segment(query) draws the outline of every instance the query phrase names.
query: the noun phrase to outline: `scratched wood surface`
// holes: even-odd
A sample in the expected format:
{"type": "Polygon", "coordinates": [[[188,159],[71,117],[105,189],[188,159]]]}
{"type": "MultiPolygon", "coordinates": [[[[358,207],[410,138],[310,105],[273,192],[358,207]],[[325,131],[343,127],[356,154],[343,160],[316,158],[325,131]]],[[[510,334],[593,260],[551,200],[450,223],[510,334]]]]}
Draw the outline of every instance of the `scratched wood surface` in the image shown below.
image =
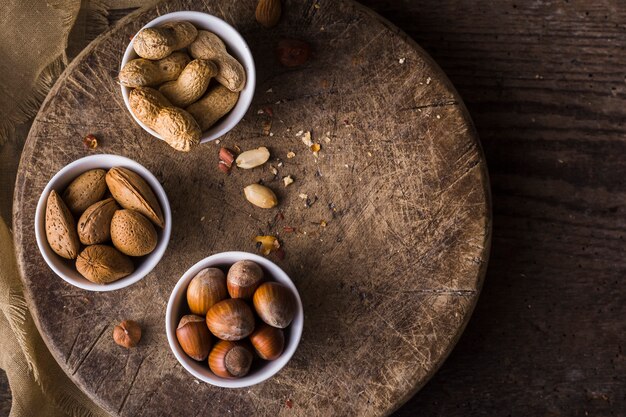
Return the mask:
{"type": "Polygon", "coordinates": [[[203,4],[190,0],[175,0],[123,21],[120,27],[97,41],[72,64],[53,89],[33,125],[23,153],[15,194],[14,227],[19,261],[28,299],[40,330],[59,363],[75,382],[111,413],[124,416],[201,415],[388,415],[416,392],[437,369],[458,339],[471,313],[482,283],[489,243],[490,216],[486,169],[476,134],[465,108],[446,76],[422,50],[397,29],[353,1],[286,2],[284,19],[275,30],[262,30],[254,20],[254,2],[209,2],[203,4]],[[254,102],[244,121],[219,144],[244,149],[264,145],[283,162],[276,179],[268,167],[224,176],[217,168],[217,144],[204,145],[188,154],[178,153],[141,130],[126,112],[115,79],[121,55],[129,39],[143,24],[160,14],[183,9],[203,10],[221,17],[237,27],[250,44],[257,64],[259,82],[254,102]],[[276,260],[296,282],[306,310],[304,333],[299,349],[288,366],[269,382],[248,389],[228,390],[197,383],[177,362],[167,346],[164,328],[165,307],[169,293],[182,273],[199,259],[222,250],[256,250],[250,238],[258,233],[279,235],[286,252],[285,260],[276,260]],[[96,152],[122,154],[141,162],[159,178],[169,196],[174,220],[172,239],[161,264],[139,284],[111,293],[90,293],[68,286],[48,269],[36,248],[33,229],[34,206],[48,179],[65,164],[91,152],[82,149],[81,138],[91,132],[101,139],[96,152]],[[273,50],[278,38],[295,36],[310,41],[316,50],[314,59],[302,69],[285,70],[274,62],[273,50]],[[277,210],[258,211],[244,202],[242,187],[261,179],[276,191],[281,202],[277,210]],[[140,347],[127,351],[116,346],[111,339],[112,326],[126,317],[140,322],[145,332],[140,347]],[[299,130],[310,131],[323,148],[316,160],[298,136],[299,130]],[[291,174],[296,182],[285,190],[280,177],[291,174]],[[272,137],[262,134],[265,123],[271,122],[272,137]],[[295,227],[299,233],[283,234],[283,226],[295,227]],[[257,112],[271,106],[274,116],[257,112]],[[285,157],[290,150],[297,154],[292,160],[285,157]]]}

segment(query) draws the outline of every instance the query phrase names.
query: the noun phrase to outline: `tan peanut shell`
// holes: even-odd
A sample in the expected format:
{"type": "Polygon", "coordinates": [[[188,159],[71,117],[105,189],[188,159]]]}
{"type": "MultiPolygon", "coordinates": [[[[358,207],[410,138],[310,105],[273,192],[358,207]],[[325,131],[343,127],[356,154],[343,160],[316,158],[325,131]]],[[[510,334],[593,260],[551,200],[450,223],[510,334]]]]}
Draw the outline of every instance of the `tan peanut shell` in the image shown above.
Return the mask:
{"type": "Polygon", "coordinates": [[[202,131],[205,131],[215,124],[220,119],[231,111],[238,101],[239,93],[231,91],[219,83],[209,89],[205,95],[201,99],[187,107],[186,110],[192,115],[199,125],[202,131]]]}
{"type": "Polygon", "coordinates": [[[78,215],[85,211],[88,207],[102,199],[106,191],[105,176],[107,172],[103,169],[94,169],[85,172],[77,177],[68,185],[63,194],[63,198],[67,206],[74,215],[78,215]]]}
{"type": "Polygon", "coordinates": [[[270,28],[276,26],[280,20],[281,12],[281,0],[259,0],[256,10],[255,15],[256,19],[260,24],[266,28],[270,28]]]}
{"type": "Polygon", "coordinates": [[[134,270],[134,265],[130,258],[123,254],[113,247],[105,245],[92,245],[86,247],[80,254],[76,261],[76,267],[78,272],[91,282],[102,284],[106,284],[115,281],[131,274],[134,270]]]}
{"type": "Polygon", "coordinates": [[[191,60],[189,56],[183,52],[173,52],[170,56],[156,61],[140,58],[129,61],[122,69],[119,74],[119,80],[121,84],[127,87],[155,86],[168,81],[176,80],[186,66],[191,60]]]}
{"type": "Polygon", "coordinates": [[[53,190],[49,194],[47,201],[45,217],[45,227],[47,240],[52,250],[61,257],[68,259],[75,259],[80,249],[80,242],[76,230],[73,216],[61,197],[53,190]]]}
{"type": "Polygon", "coordinates": [[[230,90],[236,92],[243,90],[246,82],[246,75],[245,70],[241,63],[227,52],[224,42],[215,34],[210,31],[199,31],[196,39],[189,47],[189,51],[193,58],[210,60],[216,63],[219,72],[215,79],[230,90]]]}
{"type": "Polygon", "coordinates": [[[132,112],[139,120],[155,131],[171,146],[176,150],[188,152],[193,146],[199,143],[200,137],[202,132],[197,122],[189,113],[182,109],[172,106],[170,102],[158,91],[149,87],[139,87],[132,90],[129,95],[129,104],[132,112]]]}
{"type": "Polygon", "coordinates": [[[119,251],[126,255],[133,256],[143,256],[152,252],[156,247],[158,238],[157,233],[152,223],[144,216],[138,212],[133,210],[118,210],[113,215],[110,226],[110,233],[113,244],[119,251]]]}
{"type": "Polygon", "coordinates": [[[169,22],[158,27],[146,28],[140,31],[133,39],[133,46],[136,53],[142,58],[154,60],[162,59],[168,56],[175,51],[187,47],[196,37],[198,32],[194,25],[185,21],[169,22]]]}
{"type": "Polygon", "coordinates": [[[78,235],[81,243],[85,245],[91,245],[105,242],[110,239],[110,229],[111,221],[115,212],[119,208],[113,197],[100,201],[90,206],[81,216],[78,222],[78,235]]]}
{"type": "Polygon", "coordinates": [[[143,178],[134,172],[124,167],[115,167],[110,169],[106,176],[106,182],[112,195],[119,204],[124,208],[137,211],[145,216],[159,227],[164,228],[164,219],[161,207],[152,189],[143,178]]]}
{"type": "Polygon", "coordinates": [[[199,59],[195,59],[187,65],[176,80],[167,82],[160,86],[159,90],[174,106],[181,107],[186,107],[199,99],[205,93],[211,79],[218,74],[217,66],[211,61],[199,59]]]}

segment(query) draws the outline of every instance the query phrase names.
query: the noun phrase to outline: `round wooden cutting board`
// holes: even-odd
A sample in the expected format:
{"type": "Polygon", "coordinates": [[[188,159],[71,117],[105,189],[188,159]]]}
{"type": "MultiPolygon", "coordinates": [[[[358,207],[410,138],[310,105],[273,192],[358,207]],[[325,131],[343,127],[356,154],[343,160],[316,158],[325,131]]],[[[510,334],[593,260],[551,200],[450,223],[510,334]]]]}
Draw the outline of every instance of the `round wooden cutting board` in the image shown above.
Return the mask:
{"type": "Polygon", "coordinates": [[[441,365],[464,329],[479,294],[487,263],[491,221],[487,171],[477,136],[461,99],[437,65],[403,33],[369,10],[349,0],[284,1],[282,22],[274,29],[265,30],[254,21],[255,1],[216,1],[174,0],[124,20],[117,28],[95,41],[66,71],[50,93],[32,127],[21,160],[14,205],[15,240],[28,302],[44,339],[65,372],[98,403],[114,414],[125,416],[277,415],[296,416],[376,416],[389,414],[412,396],[441,365]],[[292,277],[304,302],[305,318],[303,338],[293,360],[268,382],[245,389],[221,389],[197,381],[179,365],[167,344],[164,322],[166,303],[177,280],[195,262],[217,252],[230,250],[257,251],[252,237],[261,233],[279,236],[286,258],[270,257],[292,277]],[[87,292],[66,284],[47,267],[35,243],[34,218],[36,202],[49,179],[67,163],[96,152],[128,156],[150,169],[164,185],[173,210],[173,231],[168,250],[155,270],[137,284],[111,293],[87,292]],[[255,99],[244,120],[218,143],[203,144],[189,153],[180,153],[140,129],[125,108],[115,78],[126,45],[139,28],[156,16],[178,10],[199,10],[219,16],[235,26],[249,43],[257,65],[258,81],[255,99]],[[269,164],[253,170],[235,170],[228,176],[217,169],[219,146],[246,149],[267,145],[278,173],[275,177],[269,164]],[[286,69],[275,62],[274,49],[279,38],[303,38],[314,45],[314,58],[302,68],[286,69]],[[277,192],[280,202],[278,209],[258,210],[244,199],[242,187],[261,180],[277,192]],[[135,319],[145,331],[139,347],[127,351],[113,343],[112,327],[123,319],[135,319]],[[317,159],[303,143],[300,131],[309,131],[322,148],[317,159]],[[82,137],[94,133],[101,143],[94,152],[83,148],[82,137]],[[286,189],[281,178],[290,174],[296,181],[286,189]]]}

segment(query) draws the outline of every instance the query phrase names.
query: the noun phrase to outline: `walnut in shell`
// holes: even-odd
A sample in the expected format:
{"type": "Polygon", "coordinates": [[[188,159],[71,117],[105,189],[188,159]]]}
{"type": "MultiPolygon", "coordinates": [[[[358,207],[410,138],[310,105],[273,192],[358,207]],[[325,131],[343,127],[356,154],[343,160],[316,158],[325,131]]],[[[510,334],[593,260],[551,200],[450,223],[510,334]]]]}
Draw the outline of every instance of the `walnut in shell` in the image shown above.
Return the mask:
{"type": "Polygon", "coordinates": [[[115,212],[119,208],[113,197],[100,201],[90,206],[81,216],[78,222],[78,235],[82,244],[89,245],[107,242],[110,238],[110,232],[111,220],[115,212]]]}
{"type": "Polygon", "coordinates": [[[102,284],[110,283],[129,275],[134,271],[134,266],[131,259],[114,248],[106,245],[92,245],[86,247],[80,254],[76,261],[76,268],[78,272],[91,282],[102,284]]]}

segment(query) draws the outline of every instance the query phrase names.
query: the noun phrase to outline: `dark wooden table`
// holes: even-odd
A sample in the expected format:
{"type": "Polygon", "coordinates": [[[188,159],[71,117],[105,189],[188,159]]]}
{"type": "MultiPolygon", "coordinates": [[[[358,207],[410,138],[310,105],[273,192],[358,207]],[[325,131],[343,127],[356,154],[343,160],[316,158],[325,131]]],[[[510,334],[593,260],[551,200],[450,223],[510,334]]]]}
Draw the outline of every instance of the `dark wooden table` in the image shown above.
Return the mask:
{"type": "MultiPolygon", "coordinates": [[[[493,189],[494,219],[492,255],[483,292],[463,338],[436,376],[395,415],[401,416],[626,416],[626,286],[623,281],[626,270],[626,34],[626,5],[622,0],[490,1],[485,0],[463,1],[362,0],[411,35],[441,65],[461,93],[475,122],[487,156],[493,189]]],[[[127,11],[112,12],[112,19],[127,11]]]]}

